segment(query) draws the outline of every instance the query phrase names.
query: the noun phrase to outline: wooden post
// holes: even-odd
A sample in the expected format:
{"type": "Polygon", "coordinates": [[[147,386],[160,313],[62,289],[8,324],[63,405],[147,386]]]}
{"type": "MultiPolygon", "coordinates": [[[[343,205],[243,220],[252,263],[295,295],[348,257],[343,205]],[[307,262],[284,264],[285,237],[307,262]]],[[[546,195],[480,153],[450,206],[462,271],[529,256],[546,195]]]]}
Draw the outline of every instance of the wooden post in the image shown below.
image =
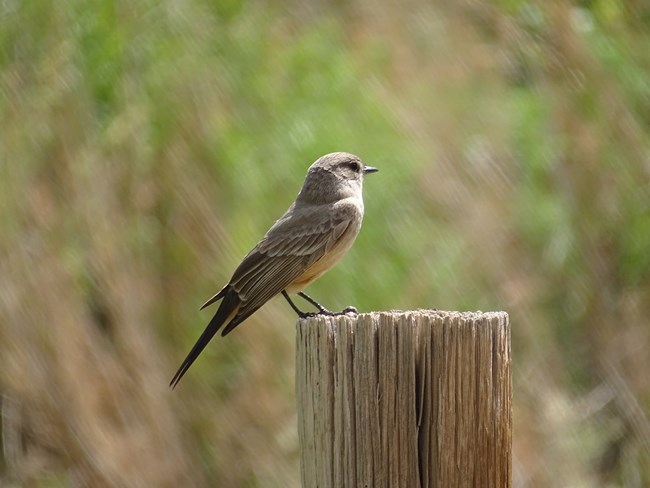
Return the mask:
{"type": "Polygon", "coordinates": [[[398,487],[414,488],[425,487],[511,487],[511,443],[512,411],[510,327],[506,312],[467,313],[420,310],[403,312],[383,312],[332,317],[320,316],[297,321],[296,387],[303,488],[398,487]]]}

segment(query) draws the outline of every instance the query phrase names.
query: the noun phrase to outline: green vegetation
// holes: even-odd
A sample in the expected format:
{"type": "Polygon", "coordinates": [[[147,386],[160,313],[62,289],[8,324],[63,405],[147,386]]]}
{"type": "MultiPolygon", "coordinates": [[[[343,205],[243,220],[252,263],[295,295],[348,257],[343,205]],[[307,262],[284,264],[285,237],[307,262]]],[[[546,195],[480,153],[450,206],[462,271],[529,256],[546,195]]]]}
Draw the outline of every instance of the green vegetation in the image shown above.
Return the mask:
{"type": "Polygon", "coordinates": [[[227,280],[235,265],[294,199],[310,163],[324,153],[341,150],[355,153],[382,171],[365,181],[366,219],[358,240],[344,261],[307,290],[332,309],[354,304],[361,310],[401,308],[508,310],[513,325],[515,486],[644,486],[650,484],[650,352],[650,7],[639,1],[526,2],[414,2],[408,7],[357,2],[273,4],[241,1],[129,2],[5,1],[0,8],[0,389],[3,445],[0,476],[2,486],[181,486],[286,487],[300,484],[293,387],[293,313],[281,299],[273,300],[226,339],[215,339],[173,393],[167,382],[211,315],[197,308],[227,280]]]}

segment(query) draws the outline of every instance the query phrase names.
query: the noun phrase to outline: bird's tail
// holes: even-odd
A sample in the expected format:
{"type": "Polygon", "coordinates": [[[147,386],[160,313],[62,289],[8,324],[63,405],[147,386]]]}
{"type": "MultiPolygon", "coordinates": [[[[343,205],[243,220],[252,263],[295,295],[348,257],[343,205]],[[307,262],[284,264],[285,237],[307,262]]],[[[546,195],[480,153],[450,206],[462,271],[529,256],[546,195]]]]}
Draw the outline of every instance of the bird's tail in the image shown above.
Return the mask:
{"type": "Polygon", "coordinates": [[[175,388],[178,383],[196,359],[212,338],[224,324],[229,322],[237,313],[241,305],[241,301],[235,291],[231,289],[229,290],[222,290],[219,294],[223,294],[223,299],[216,313],[187,356],[170,382],[171,389],[175,388]]]}
{"type": "Polygon", "coordinates": [[[203,304],[200,308],[200,310],[202,310],[213,303],[224,297],[226,293],[230,290],[230,285],[226,285],[216,294],[203,304]]]}

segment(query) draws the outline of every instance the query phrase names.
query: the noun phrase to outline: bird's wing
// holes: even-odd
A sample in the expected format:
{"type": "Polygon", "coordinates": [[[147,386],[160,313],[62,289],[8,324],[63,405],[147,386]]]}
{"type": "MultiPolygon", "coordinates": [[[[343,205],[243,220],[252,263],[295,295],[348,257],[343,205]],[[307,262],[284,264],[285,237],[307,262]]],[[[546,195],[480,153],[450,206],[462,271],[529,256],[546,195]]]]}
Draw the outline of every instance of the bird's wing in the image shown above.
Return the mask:
{"type": "Polygon", "coordinates": [[[306,270],[328,252],[356,217],[350,211],[342,210],[333,212],[331,208],[313,207],[285,216],[274,225],[264,238],[244,259],[233,275],[229,284],[243,302],[237,314],[223,332],[224,336],[271,298],[282,291],[306,270]]]}
{"type": "Polygon", "coordinates": [[[223,298],[218,310],[177,371],[170,384],[174,388],[214,335],[226,324],[221,336],[226,335],[258,309],[268,300],[283,290],[330,249],[357,217],[354,213],[354,208],[311,207],[297,210],[292,206],[284,217],[277,221],[261,241],[244,259],[235,272],[229,284],[206,303],[203,307],[223,298]]]}

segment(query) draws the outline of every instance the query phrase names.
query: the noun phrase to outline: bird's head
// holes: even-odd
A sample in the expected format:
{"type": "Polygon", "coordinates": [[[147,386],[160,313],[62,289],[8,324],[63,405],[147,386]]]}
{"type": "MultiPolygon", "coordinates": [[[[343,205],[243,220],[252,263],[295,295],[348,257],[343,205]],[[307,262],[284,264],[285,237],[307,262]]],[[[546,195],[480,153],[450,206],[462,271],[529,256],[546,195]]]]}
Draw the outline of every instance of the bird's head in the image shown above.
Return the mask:
{"type": "Polygon", "coordinates": [[[378,169],[364,164],[358,156],[344,152],[335,152],[323,156],[311,165],[300,193],[297,199],[312,203],[326,203],[335,201],[345,198],[357,196],[361,199],[362,183],[365,175],[379,171],[378,169]]]}

